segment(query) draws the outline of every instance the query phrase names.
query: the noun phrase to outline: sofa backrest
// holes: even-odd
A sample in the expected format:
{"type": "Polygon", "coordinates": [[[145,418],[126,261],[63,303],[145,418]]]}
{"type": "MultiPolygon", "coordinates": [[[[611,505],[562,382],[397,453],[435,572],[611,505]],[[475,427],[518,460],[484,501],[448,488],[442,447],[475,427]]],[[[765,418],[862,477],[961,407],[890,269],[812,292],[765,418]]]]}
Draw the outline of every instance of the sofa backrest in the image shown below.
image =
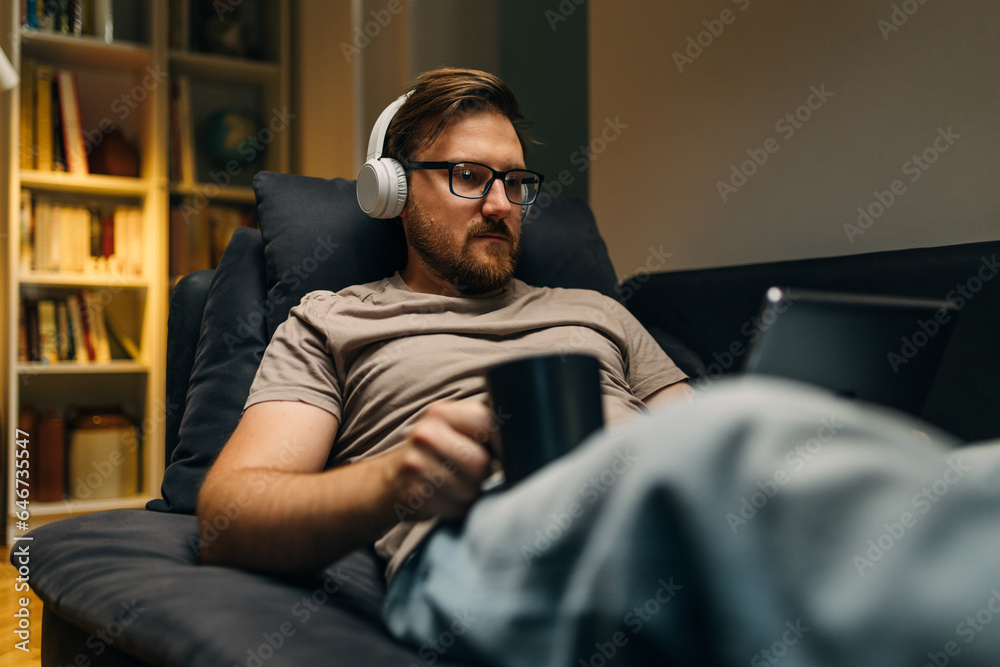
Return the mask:
{"type": "MultiPolygon", "coordinates": [[[[747,349],[766,325],[757,319],[765,291],[773,285],[857,293],[896,295],[950,300],[960,307],[959,318],[923,415],[960,437],[971,441],[1000,436],[1000,347],[997,342],[1000,331],[1000,241],[957,245],[655,274],[642,282],[625,283],[626,304],[646,327],[659,327],[684,340],[703,359],[706,369],[698,373],[694,384],[703,386],[724,375],[737,373],[742,367],[747,349]]],[[[914,322],[915,341],[920,342],[920,322],[914,322]]]]}

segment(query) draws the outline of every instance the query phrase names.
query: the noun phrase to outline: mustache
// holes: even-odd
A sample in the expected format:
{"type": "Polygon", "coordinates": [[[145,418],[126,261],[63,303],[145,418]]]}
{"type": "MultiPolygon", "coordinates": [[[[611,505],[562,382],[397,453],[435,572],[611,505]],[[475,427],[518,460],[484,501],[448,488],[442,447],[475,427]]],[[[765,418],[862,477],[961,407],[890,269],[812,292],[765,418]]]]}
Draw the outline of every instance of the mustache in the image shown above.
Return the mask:
{"type": "Polygon", "coordinates": [[[486,219],[474,225],[468,233],[468,238],[484,234],[495,234],[502,235],[509,239],[513,239],[513,233],[505,222],[499,219],[486,219]]]}

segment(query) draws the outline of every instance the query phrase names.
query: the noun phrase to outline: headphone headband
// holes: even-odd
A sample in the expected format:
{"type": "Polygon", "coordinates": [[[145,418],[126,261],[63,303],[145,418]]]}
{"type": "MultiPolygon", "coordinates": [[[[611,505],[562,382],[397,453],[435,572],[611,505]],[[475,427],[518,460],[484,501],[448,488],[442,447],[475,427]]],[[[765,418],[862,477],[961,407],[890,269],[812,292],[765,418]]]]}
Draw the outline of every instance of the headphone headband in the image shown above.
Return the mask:
{"type": "Polygon", "coordinates": [[[413,91],[410,91],[398,98],[382,111],[377,120],[370,136],[366,161],[359,171],[357,181],[357,198],[361,209],[371,217],[382,219],[393,218],[399,215],[404,207],[407,196],[407,188],[405,170],[399,162],[392,158],[382,157],[388,128],[397,111],[405,102],[413,91]]]}
{"type": "Polygon", "coordinates": [[[366,161],[374,160],[381,158],[385,148],[384,146],[388,128],[396,113],[409,97],[413,93],[410,91],[401,96],[394,101],[383,110],[376,121],[369,139],[368,149],[366,157],[366,161]]]}

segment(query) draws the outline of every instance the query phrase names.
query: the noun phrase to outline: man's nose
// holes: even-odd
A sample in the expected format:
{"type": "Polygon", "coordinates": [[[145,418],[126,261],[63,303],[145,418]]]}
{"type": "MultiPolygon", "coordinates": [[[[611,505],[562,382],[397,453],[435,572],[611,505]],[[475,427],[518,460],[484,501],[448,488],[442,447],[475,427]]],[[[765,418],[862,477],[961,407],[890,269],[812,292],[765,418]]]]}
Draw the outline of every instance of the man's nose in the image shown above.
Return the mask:
{"type": "Polygon", "coordinates": [[[505,218],[510,214],[512,206],[506,195],[504,181],[496,177],[491,184],[491,186],[484,198],[483,209],[483,213],[492,217],[505,218]]]}

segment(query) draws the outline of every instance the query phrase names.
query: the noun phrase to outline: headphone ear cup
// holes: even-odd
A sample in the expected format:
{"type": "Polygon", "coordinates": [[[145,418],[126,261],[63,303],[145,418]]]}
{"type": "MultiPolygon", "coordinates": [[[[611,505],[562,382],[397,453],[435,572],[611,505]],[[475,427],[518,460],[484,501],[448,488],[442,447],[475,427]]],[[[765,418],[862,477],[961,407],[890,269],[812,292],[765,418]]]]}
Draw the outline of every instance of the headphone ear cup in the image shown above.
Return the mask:
{"type": "Polygon", "coordinates": [[[379,158],[365,163],[360,169],[357,180],[357,199],[362,210],[371,217],[381,219],[389,219],[397,217],[402,211],[405,205],[407,196],[407,186],[405,170],[398,161],[390,158],[379,158]]]}

